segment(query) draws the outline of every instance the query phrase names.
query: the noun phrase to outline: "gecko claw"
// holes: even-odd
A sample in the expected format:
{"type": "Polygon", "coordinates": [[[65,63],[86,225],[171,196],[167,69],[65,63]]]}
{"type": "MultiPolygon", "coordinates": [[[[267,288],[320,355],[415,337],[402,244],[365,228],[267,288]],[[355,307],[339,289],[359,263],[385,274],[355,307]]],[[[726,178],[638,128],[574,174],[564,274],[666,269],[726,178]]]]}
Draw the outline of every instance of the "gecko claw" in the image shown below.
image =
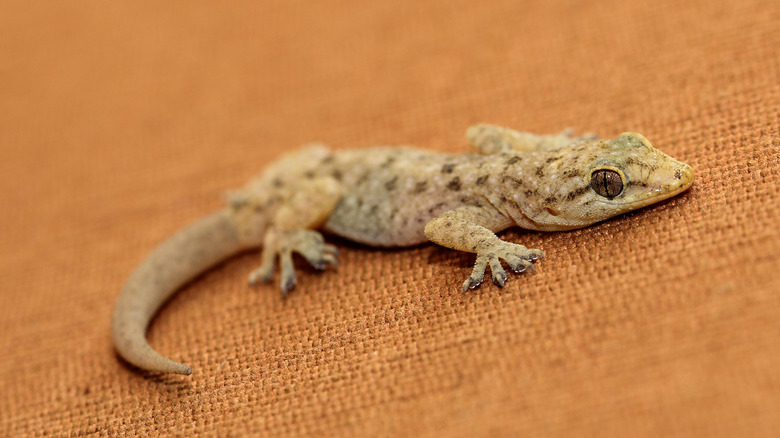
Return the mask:
{"type": "Polygon", "coordinates": [[[337,256],[339,255],[339,251],[337,247],[333,245],[329,244],[323,244],[322,247],[323,252],[329,253],[333,255],[333,256],[337,256]]]}
{"type": "Polygon", "coordinates": [[[529,252],[528,260],[532,262],[536,262],[538,260],[544,259],[545,257],[544,252],[540,250],[536,249],[530,249],[529,252]]]}
{"type": "Polygon", "coordinates": [[[287,293],[294,288],[297,282],[296,278],[294,277],[282,283],[281,288],[281,292],[283,297],[285,297],[289,294],[287,293]]]}
{"type": "Polygon", "coordinates": [[[461,292],[465,293],[469,290],[472,290],[478,288],[482,283],[483,279],[479,278],[469,277],[464,283],[462,287],[461,292]]]}
{"type": "Polygon", "coordinates": [[[491,253],[488,257],[488,261],[491,269],[493,282],[499,287],[503,287],[507,279],[507,275],[498,257],[491,253]]]}
{"type": "Polygon", "coordinates": [[[248,277],[248,282],[250,286],[256,286],[261,283],[266,283],[270,281],[273,275],[273,266],[270,267],[270,269],[264,266],[261,266],[250,273],[248,277]]]}
{"type": "Polygon", "coordinates": [[[528,267],[532,263],[522,260],[515,264],[510,264],[510,267],[514,273],[519,274],[525,272],[528,267]]]}
{"type": "Polygon", "coordinates": [[[334,253],[323,253],[317,258],[310,259],[304,255],[304,256],[310,264],[313,267],[318,270],[322,270],[326,269],[330,265],[336,267],[338,266],[338,261],[334,253]]]}
{"type": "Polygon", "coordinates": [[[502,269],[499,273],[494,272],[492,277],[494,284],[495,284],[500,287],[503,287],[508,278],[506,272],[502,269]]]}

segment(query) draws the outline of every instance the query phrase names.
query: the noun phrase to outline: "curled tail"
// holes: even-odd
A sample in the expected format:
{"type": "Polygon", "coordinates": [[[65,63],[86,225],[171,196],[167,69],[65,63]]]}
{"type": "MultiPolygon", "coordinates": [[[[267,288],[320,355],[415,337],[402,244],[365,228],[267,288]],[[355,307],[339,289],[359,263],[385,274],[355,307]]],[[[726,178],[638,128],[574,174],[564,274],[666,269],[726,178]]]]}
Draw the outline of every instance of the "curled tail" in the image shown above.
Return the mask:
{"type": "Polygon", "coordinates": [[[157,247],[129,277],[118,299],[112,318],[112,336],[116,350],[128,362],[140,368],[152,371],[189,375],[193,371],[190,367],[162,356],[150,347],[145,336],[150,320],[169,297],[188,281],[215,264],[243,249],[237,230],[227,211],[222,211],[203,218],[176,233],[157,247]]]}

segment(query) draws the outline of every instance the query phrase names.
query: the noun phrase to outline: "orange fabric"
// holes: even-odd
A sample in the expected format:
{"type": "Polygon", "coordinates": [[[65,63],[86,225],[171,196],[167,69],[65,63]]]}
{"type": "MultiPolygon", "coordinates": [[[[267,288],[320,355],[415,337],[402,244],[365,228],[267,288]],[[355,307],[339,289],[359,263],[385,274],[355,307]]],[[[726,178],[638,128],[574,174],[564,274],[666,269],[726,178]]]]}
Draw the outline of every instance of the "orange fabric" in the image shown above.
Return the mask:
{"type": "Polygon", "coordinates": [[[780,431],[780,281],[778,276],[780,204],[780,3],[762,0],[545,2],[396,1],[324,2],[51,2],[6,1],[0,19],[0,206],[0,436],[241,435],[590,436],[771,436],[780,431]],[[403,143],[456,152],[468,150],[463,135],[467,125],[484,121],[536,132],[556,132],[566,127],[612,136],[628,130],[642,132],[657,148],[694,166],[697,180],[691,192],[662,204],[582,230],[550,234],[509,231],[503,237],[547,252],[536,276],[513,276],[503,290],[488,283],[474,293],[458,293],[472,258],[430,245],[404,250],[374,250],[341,241],[341,267],[321,275],[303,267],[296,290],[284,301],[274,287],[247,288],[245,275],[259,263],[257,252],[231,259],[182,290],[153,322],[148,339],[160,352],[195,367],[191,377],[145,375],[116,358],[109,337],[110,312],[126,276],[153,246],[184,224],[219,207],[222,190],[237,187],[283,152],[313,140],[341,148],[403,143]]]}

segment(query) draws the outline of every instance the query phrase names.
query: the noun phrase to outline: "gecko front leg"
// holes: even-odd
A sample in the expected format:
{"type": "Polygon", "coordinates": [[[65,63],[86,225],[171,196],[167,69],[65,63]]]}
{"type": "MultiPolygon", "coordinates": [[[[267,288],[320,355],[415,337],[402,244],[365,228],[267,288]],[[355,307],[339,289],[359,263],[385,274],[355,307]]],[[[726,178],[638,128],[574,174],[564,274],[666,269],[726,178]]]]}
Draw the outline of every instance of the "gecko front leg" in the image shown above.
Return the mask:
{"type": "Polygon", "coordinates": [[[315,269],[324,269],[329,265],[336,265],[338,252],[335,246],[325,243],[323,236],[315,230],[327,219],[337,204],[341,196],[341,186],[334,178],[319,178],[311,181],[297,188],[275,213],[263,239],[262,264],[248,276],[250,284],[270,281],[274,273],[277,256],[280,260],[281,272],[280,288],[284,295],[296,285],[296,276],[292,258],[293,253],[301,254],[315,269]]]}
{"type": "Polygon", "coordinates": [[[490,266],[493,282],[502,288],[507,279],[507,275],[499,260],[503,259],[516,274],[533,268],[532,262],[544,257],[543,251],[536,249],[529,249],[524,246],[504,241],[498,238],[495,233],[512,225],[512,221],[491,207],[468,206],[446,212],[428,222],[425,228],[425,234],[428,239],[444,247],[478,254],[472,273],[463,284],[462,292],[477,288],[482,282],[486,268],[490,266]]]}

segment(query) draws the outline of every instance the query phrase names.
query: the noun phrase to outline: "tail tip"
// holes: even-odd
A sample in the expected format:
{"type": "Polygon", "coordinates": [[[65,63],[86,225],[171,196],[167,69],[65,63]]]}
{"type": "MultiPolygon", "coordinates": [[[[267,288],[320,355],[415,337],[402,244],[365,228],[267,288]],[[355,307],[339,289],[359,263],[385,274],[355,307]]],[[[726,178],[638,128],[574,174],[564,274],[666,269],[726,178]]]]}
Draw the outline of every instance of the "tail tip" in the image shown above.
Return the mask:
{"type": "Polygon", "coordinates": [[[192,368],[186,365],[179,363],[177,363],[175,368],[169,372],[171,372],[177,374],[186,375],[188,376],[192,374],[192,368]]]}

